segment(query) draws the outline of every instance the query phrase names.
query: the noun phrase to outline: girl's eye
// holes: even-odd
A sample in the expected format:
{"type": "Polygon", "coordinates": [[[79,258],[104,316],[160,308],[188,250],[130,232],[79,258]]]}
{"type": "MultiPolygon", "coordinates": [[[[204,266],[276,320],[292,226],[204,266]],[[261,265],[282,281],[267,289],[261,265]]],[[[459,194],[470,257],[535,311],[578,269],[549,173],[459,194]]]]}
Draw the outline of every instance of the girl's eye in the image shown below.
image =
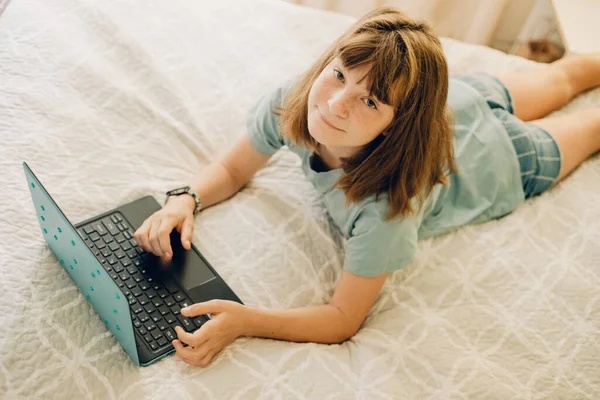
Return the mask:
{"type": "MultiPolygon", "coordinates": [[[[377,109],[376,105],[374,101],[370,99],[367,99],[367,102],[364,104],[367,104],[368,107],[373,109],[377,109]],[[373,106],[369,105],[369,101],[372,105],[373,106]]],[[[343,80],[343,74],[339,71],[336,69],[334,69],[334,73],[336,77],[339,80],[343,80]]]]}

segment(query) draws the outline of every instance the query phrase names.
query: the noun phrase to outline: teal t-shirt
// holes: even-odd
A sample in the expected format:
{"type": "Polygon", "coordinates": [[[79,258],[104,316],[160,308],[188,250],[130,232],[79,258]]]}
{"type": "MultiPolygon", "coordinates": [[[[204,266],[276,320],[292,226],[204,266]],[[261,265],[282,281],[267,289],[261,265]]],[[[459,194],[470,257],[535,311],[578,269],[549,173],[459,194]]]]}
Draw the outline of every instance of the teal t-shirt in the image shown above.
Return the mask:
{"type": "MultiPolygon", "coordinates": [[[[272,112],[276,106],[282,106],[285,94],[294,81],[288,80],[271,92],[263,96],[249,111],[246,122],[246,127],[251,143],[257,151],[265,155],[271,155],[284,146],[300,157],[304,173],[322,195],[327,211],[347,240],[344,269],[358,276],[373,276],[401,269],[415,260],[418,240],[446,233],[464,225],[482,223],[508,214],[524,201],[524,195],[516,152],[503,125],[494,115],[481,94],[464,82],[451,78],[449,87],[448,104],[454,115],[455,134],[454,138],[455,156],[459,174],[449,174],[449,185],[436,184],[417,215],[385,221],[389,206],[386,196],[381,194],[376,202],[374,195],[357,204],[345,205],[345,193],[332,187],[343,173],[342,168],[317,173],[312,164],[314,152],[296,145],[280,134],[279,117],[272,112]]],[[[415,210],[417,204],[415,198],[413,203],[415,210]]]]}

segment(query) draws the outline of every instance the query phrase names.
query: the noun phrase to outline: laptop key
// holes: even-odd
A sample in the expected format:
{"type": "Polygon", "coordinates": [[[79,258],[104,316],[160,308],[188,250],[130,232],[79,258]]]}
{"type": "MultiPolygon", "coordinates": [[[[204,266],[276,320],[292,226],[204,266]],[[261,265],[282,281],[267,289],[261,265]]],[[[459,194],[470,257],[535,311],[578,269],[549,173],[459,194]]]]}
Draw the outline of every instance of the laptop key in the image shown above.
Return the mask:
{"type": "Polygon", "coordinates": [[[133,249],[128,249],[130,250],[126,251],[127,256],[133,261],[134,258],[137,258],[137,252],[133,249]]]}
{"type": "Polygon", "coordinates": [[[111,218],[105,218],[102,220],[103,224],[111,235],[117,235],[119,232],[115,225],[110,219],[111,218]]]}
{"type": "Polygon", "coordinates": [[[149,344],[150,348],[153,350],[157,350],[159,346],[154,341],[150,343],[149,344]]]}
{"type": "Polygon", "coordinates": [[[114,214],[110,216],[111,221],[115,224],[117,224],[119,221],[116,216],[116,214],[115,216],[114,214]]]}
{"type": "Polygon", "coordinates": [[[163,337],[161,338],[157,341],[158,346],[162,347],[169,343],[170,342],[163,337]]]}
{"type": "Polygon", "coordinates": [[[169,308],[163,305],[162,305],[158,307],[158,309],[159,313],[164,316],[170,312],[169,308]]]}
{"type": "Polygon", "coordinates": [[[144,312],[143,312],[138,315],[139,321],[143,323],[144,322],[148,321],[150,318],[148,314],[144,312]]]}
{"type": "Polygon", "coordinates": [[[177,318],[181,323],[183,328],[188,332],[192,331],[192,330],[196,329],[195,325],[187,318],[183,316],[179,315],[177,318]]]}
{"type": "Polygon", "coordinates": [[[107,234],[108,232],[105,228],[101,221],[96,221],[91,224],[95,231],[101,236],[103,236],[107,234]]]}
{"type": "Polygon", "coordinates": [[[148,297],[144,294],[140,296],[138,300],[141,305],[144,305],[148,303],[149,301],[148,297]]]}
{"type": "Polygon", "coordinates": [[[107,235],[103,237],[103,241],[107,244],[109,244],[113,242],[115,240],[109,235],[107,235]]]}
{"type": "Polygon", "coordinates": [[[157,292],[160,298],[165,298],[169,296],[169,294],[166,290],[162,289],[158,290],[157,292]]]}
{"type": "Polygon", "coordinates": [[[144,327],[140,325],[140,328],[138,330],[139,333],[143,336],[147,334],[148,332],[144,327]]]}
{"type": "Polygon", "coordinates": [[[140,328],[142,325],[140,321],[139,320],[135,320],[134,322],[134,326],[137,328],[140,328]]]}
{"type": "Polygon", "coordinates": [[[172,325],[173,323],[177,321],[177,319],[174,315],[169,313],[164,317],[168,324],[172,325]]]}
{"type": "Polygon", "coordinates": [[[141,291],[139,287],[136,287],[131,290],[133,295],[136,297],[138,297],[142,295],[143,294],[142,289],[141,291]]]}
{"type": "Polygon", "coordinates": [[[151,320],[156,323],[161,320],[162,320],[162,315],[161,317],[160,313],[153,313],[151,316],[151,320]]]}
{"type": "Polygon", "coordinates": [[[108,244],[108,246],[113,252],[117,251],[120,247],[117,243],[113,242],[112,242],[108,244]]]}
{"type": "Polygon", "coordinates": [[[126,240],[122,234],[121,233],[117,235],[116,234],[115,239],[119,244],[125,241],[126,240]]]}
{"type": "Polygon", "coordinates": [[[162,332],[158,329],[157,329],[152,332],[151,333],[151,334],[155,340],[157,340],[163,337],[163,336],[162,332]]]}
{"type": "Polygon", "coordinates": [[[188,299],[181,293],[177,293],[173,295],[173,298],[178,302],[186,301],[188,299]]]}
{"type": "Polygon", "coordinates": [[[144,307],[147,313],[150,314],[153,312],[157,311],[156,310],[153,304],[150,303],[144,306],[144,307]]]}
{"type": "Polygon", "coordinates": [[[90,234],[94,232],[94,230],[91,225],[87,225],[83,227],[83,231],[87,234],[89,235],[90,234]]]}
{"type": "Polygon", "coordinates": [[[164,336],[170,341],[174,340],[177,338],[174,331],[170,328],[163,332],[164,336]]]}
{"type": "Polygon", "coordinates": [[[163,331],[170,327],[168,323],[164,320],[161,320],[157,322],[157,325],[160,330],[163,331]]]}
{"type": "Polygon", "coordinates": [[[151,303],[157,308],[164,304],[163,303],[161,299],[157,297],[153,299],[152,298],[151,303]]]}
{"type": "Polygon", "coordinates": [[[131,310],[136,314],[137,314],[143,311],[143,307],[138,303],[133,305],[132,304],[131,310]]]}
{"type": "Polygon", "coordinates": [[[113,256],[115,255],[110,255],[107,259],[108,263],[111,265],[113,265],[119,261],[113,256]]]}
{"type": "Polygon", "coordinates": [[[167,280],[166,282],[163,282],[165,287],[171,294],[175,293],[179,291],[179,288],[175,282],[171,280],[167,280]]]}
{"type": "Polygon", "coordinates": [[[174,306],[172,305],[176,304],[176,303],[171,296],[169,296],[163,299],[164,304],[165,304],[169,307],[174,306]]]}
{"type": "Polygon", "coordinates": [[[144,339],[147,340],[145,341],[149,343],[153,341],[153,339],[151,335],[149,334],[148,334],[144,336],[144,339]]]}
{"type": "Polygon", "coordinates": [[[98,233],[94,232],[89,236],[90,240],[92,240],[94,242],[98,241],[100,239],[100,235],[99,237],[98,233]]]}
{"type": "Polygon", "coordinates": [[[149,321],[145,323],[144,326],[148,331],[151,331],[156,328],[156,326],[153,321],[149,321]]]}
{"type": "Polygon", "coordinates": [[[132,289],[136,287],[137,287],[137,286],[136,282],[132,280],[128,280],[125,284],[126,285],[128,289],[132,289]]]}
{"type": "Polygon", "coordinates": [[[125,252],[123,250],[119,249],[120,250],[116,250],[114,254],[115,254],[116,257],[120,259],[126,256],[125,252]]]}

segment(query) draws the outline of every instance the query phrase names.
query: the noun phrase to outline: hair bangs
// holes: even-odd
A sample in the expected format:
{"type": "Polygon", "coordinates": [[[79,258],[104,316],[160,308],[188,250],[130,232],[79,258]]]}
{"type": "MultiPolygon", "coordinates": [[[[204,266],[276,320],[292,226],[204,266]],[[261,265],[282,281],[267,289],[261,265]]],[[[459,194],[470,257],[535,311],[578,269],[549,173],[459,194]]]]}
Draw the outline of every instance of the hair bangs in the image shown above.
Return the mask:
{"type": "Polygon", "coordinates": [[[406,46],[401,36],[394,32],[388,32],[384,34],[380,32],[362,31],[346,39],[334,52],[334,56],[339,58],[345,68],[350,70],[365,65],[372,65],[365,77],[367,81],[367,87],[369,94],[385,104],[398,108],[402,102],[408,82],[414,81],[414,71],[410,71],[406,57],[406,46]]]}

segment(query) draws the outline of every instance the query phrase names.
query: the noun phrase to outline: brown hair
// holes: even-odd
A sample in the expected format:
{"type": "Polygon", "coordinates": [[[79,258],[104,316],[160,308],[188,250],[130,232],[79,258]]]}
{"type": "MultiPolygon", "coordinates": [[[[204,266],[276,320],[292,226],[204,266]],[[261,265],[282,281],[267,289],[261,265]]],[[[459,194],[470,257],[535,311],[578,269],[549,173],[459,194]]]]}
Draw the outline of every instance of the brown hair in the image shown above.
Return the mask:
{"type": "Polygon", "coordinates": [[[344,173],[335,185],[346,194],[346,207],[352,202],[358,202],[372,195],[387,194],[390,207],[388,220],[400,215],[404,216],[413,212],[410,201],[415,195],[420,203],[420,207],[436,183],[448,184],[448,179],[444,174],[444,167],[458,173],[454,159],[452,118],[446,104],[448,93],[448,68],[440,41],[428,24],[410,19],[395,7],[381,6],[368,13],[356,22],[330,46],[311,68],[301,75],[286,94],[283,107],[276,110],[275,114],[280,116],[280,132],[295,143],[313,150],[319,155],[318,144],[309,133],[307,118],[309,93],[314,82],[323,70],[334,58],[339,57],[345,68],[351,69],[358,66],[373,64],[367,76],[367,88],[381,101],[396,108],[393,120],[383,132],[364,147],[362,151],[350,158],[341,159],[344,173]]]}

